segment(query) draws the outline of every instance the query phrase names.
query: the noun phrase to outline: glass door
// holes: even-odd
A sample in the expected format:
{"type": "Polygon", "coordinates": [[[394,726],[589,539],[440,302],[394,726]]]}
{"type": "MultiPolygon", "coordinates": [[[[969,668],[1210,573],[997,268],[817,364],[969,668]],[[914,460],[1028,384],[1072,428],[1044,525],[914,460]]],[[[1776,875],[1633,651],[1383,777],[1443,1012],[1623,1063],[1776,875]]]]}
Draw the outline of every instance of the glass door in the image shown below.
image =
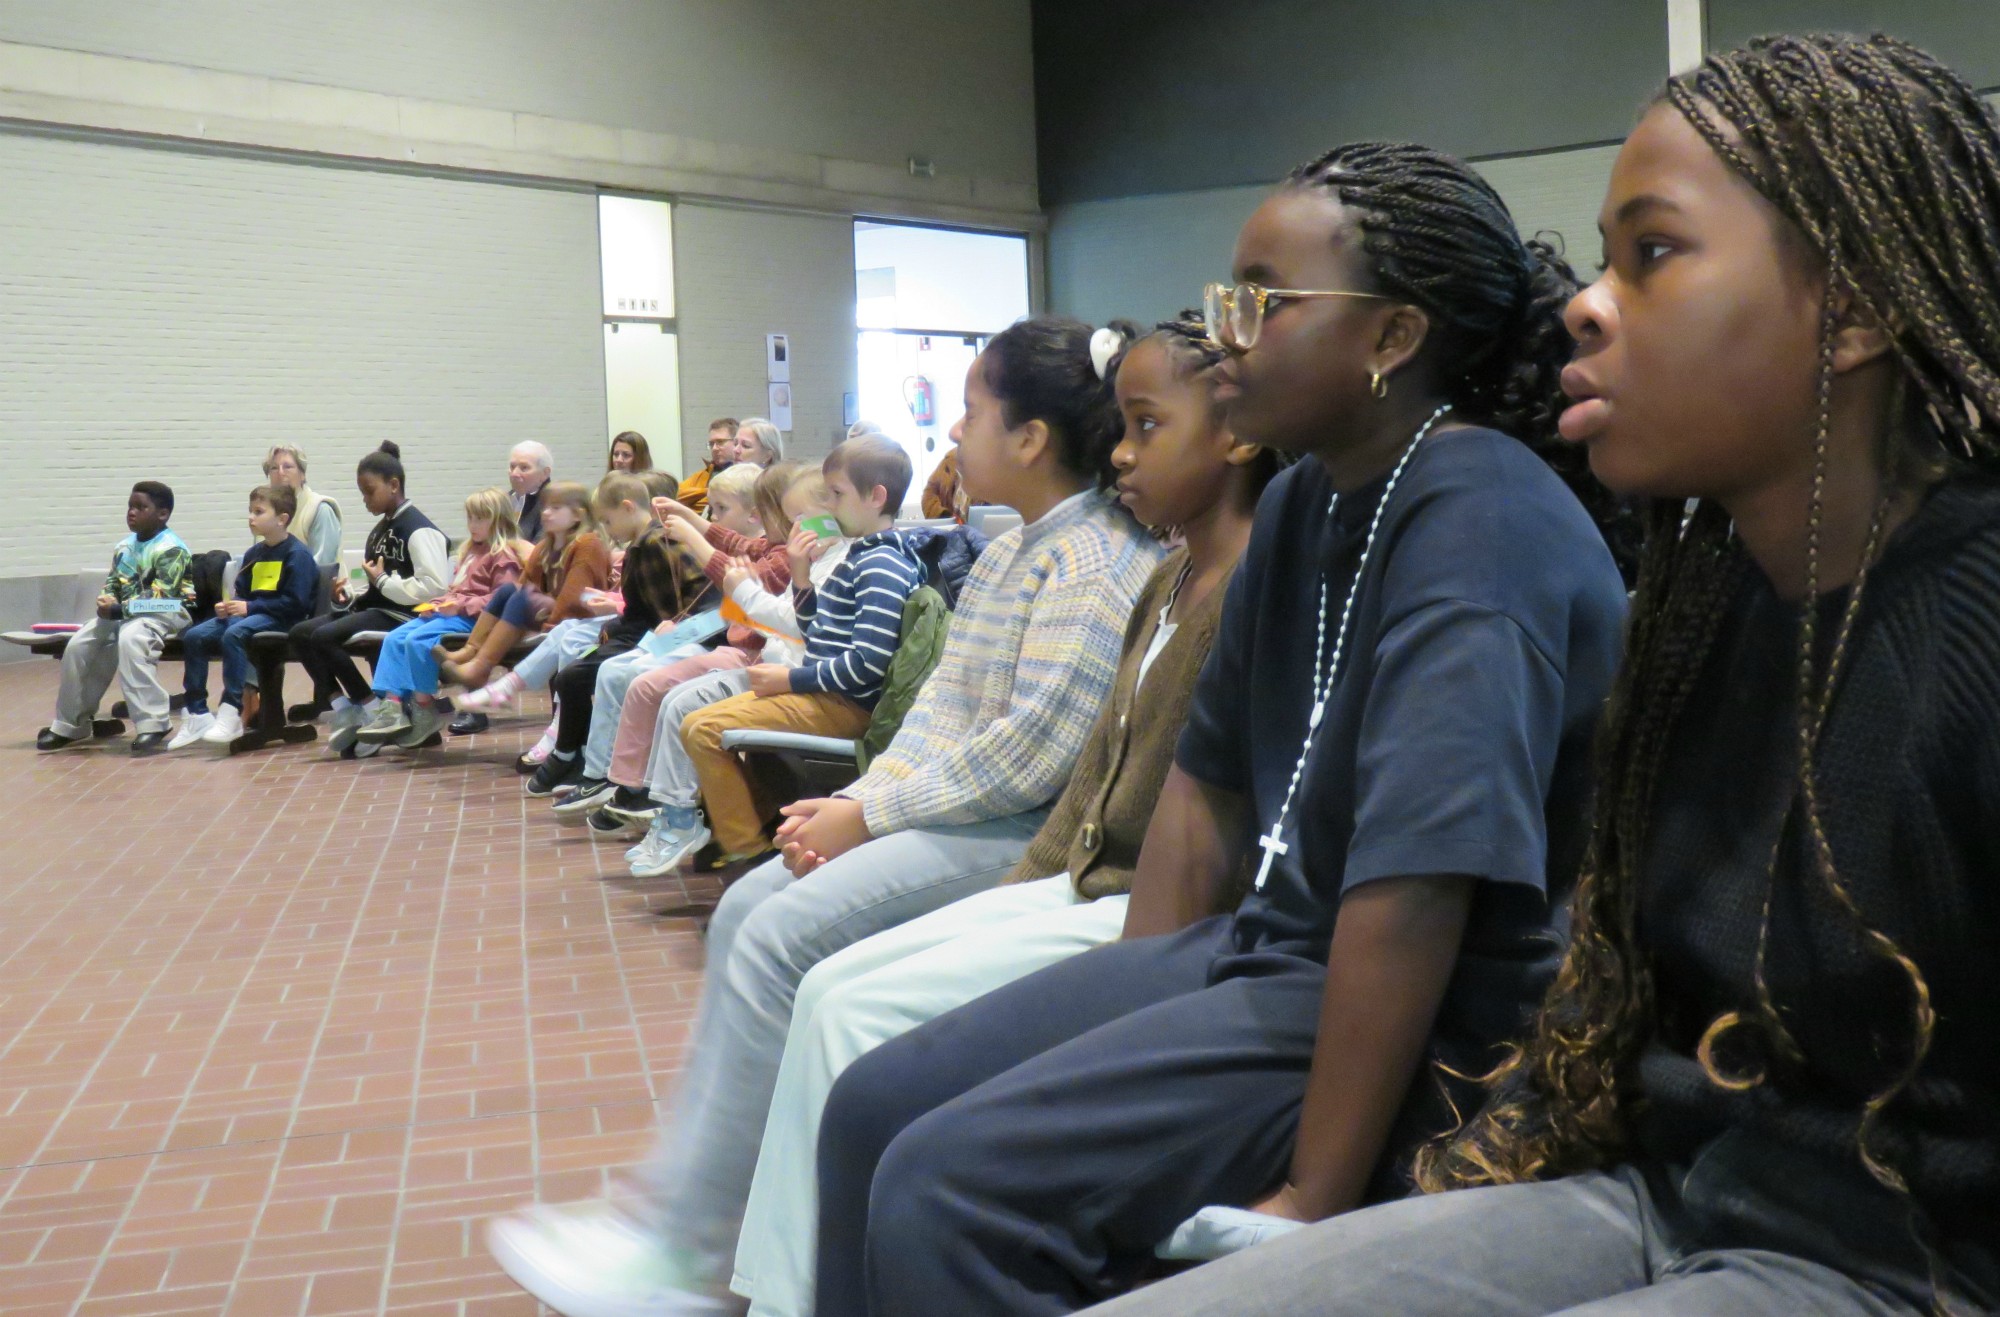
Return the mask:
{"type": "Polygon", "coordinates": [[[863,220],[855,224],[859,419],[875,423],[909,451],[915,473],[904,514],[917,516],[923,485],[949,446],[948,432],[963,412],[963,381],[971,363],[990,336],[1028,314],[1027,244],[1025,236],[863,220]]]}

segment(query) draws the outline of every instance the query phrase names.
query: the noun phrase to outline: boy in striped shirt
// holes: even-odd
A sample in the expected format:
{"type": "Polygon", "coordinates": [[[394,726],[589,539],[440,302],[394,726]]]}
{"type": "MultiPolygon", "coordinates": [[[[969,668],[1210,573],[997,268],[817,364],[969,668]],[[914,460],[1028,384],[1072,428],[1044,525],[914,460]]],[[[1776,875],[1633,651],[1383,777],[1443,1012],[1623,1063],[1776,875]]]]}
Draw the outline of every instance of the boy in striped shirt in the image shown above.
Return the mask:
{"type": "MultiPolygon", "coordinates": [[[[711,831],[727,863],[764,854],[772,849],[742,763],[721,744],[723,732],[735,729],[776,730],[842,738],[859,737],[866,729],[899,642],[904,602],[923,582],[923,567],[905,548],[893,520],[914,475],[908,455],[893,440],[872,433],[843,442],[824,460],[822,471],[833,515],[851,543],[845,560],[816,591],[805,573],[794,571],[795,614],[805,626],[805,656],[798,666],[760,664],[749,668],[750,691],[699,709],[682,723],[681,737],[700,782],[709,824],[690,819],[679,851],[691,855],[708,842],[711,831]]],[[[818,537],[810,527],[795,526],[789,548],[795,562],[817,557],[818,537]]]]}

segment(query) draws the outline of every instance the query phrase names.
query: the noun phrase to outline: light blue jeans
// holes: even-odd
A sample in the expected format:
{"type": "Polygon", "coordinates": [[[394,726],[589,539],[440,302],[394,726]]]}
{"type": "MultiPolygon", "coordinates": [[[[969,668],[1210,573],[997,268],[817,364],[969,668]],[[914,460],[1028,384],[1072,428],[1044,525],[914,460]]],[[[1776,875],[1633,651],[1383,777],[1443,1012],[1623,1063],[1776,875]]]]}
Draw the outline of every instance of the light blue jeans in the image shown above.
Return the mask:
{"type": "Polygon", "coordinates": [[[603,628],[618,619],[614,617],[568,619],[552,629],[535,649],[514,668],[515,674],[530,688],[545,687],[561,670],[596,647],[603,628]]]}
{"type": "Polygon", "coordinates": [[[686,1251],[718,1289],[726,1284],[786,1041],[794,998],[804,974],[825,957],[868,937],[998,884],[1018,861],[1048,813],[1040,809],[978,824],[909,831],[873,840],[797,880],[775,859],[752,871],[725,890],[709,926],[703,996],[674,1114],[640,1172],[650,1217],[673,1247],[686,1251]]]}

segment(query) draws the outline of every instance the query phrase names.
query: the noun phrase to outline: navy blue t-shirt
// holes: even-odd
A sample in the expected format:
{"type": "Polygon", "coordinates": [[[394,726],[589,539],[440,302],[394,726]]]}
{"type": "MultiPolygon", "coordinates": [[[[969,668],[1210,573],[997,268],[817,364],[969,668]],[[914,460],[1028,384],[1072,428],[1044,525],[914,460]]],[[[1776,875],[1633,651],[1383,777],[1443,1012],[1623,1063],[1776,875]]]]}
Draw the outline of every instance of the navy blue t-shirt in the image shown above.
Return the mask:
{"type": "MultiPolygon", "coordinates": [[[[1589,741],[1620,657],[1625,590],[1596,526],[1562,481],[1521,442],[1488,428],[1434,432],[1411,457],[1384,515],[1350,623],[1340,672],[1282,834],[1289,849],[1237,909],[1236,949],[1326,959],[1341,894],[1367,881],[1394,876],[1461,874],[1483,878],[1439,1029],[1491,1039],[1511,1035],[1544,986],[1559,950],[1551,927],[1574,879],[1588,829],[1589,741]]],[[[1269,834],[1296,765],[1310,714],[1321,578],[1327,581],[1327,655],[1387,476],[1341,499],[1329,517],[1332,486],[1323,464],[1308,458],[1267,488],[1176,753],[1179,767],[1201,781],[1249,797],[1257,835],[1269,834]]]]}

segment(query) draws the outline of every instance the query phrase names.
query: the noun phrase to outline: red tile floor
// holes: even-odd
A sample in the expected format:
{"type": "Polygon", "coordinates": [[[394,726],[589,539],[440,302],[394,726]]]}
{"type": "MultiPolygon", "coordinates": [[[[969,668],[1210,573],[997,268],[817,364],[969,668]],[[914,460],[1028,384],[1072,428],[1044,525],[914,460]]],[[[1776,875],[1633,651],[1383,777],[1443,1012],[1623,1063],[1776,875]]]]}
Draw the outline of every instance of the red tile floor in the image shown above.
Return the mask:
{"type": "Polygon", "coordinates": [[[501,1275],[482,1248],[482,1219],[527,1199],[587,1196],[643,1150],[690,1027],[702,955],[697,924],[720,890],[713,880],[630,880],[615,845],[554,824],[544,803],[525,798],[508,762],[540,732],[544,718],[497,719],[494,732],[410,757],[340,763],[316,743],[225,759],[204,748],[135,762],[122,741],[43,756],[31,748],[54,699],[57,664],[43,659],[0,666],[0,1314],[228,1314],[246,1317],[387,1312],[435,1317],[531,1317],[539,1308],[501,1275]]]}

